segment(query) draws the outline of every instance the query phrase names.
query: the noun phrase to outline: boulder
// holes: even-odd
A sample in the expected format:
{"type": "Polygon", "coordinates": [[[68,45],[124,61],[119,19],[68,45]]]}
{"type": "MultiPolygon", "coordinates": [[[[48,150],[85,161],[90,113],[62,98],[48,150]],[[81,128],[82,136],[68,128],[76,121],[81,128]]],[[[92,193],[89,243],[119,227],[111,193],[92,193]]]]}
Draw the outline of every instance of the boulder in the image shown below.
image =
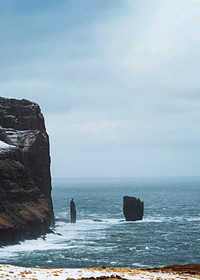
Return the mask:
{"type": "Polygon", "coordinates": [[[37,104],[27,100],[19,100],[0,97],[0,245],[12,244],[22,240],[36,238],[50,231],[50,227],[54,225],[54,215],[51,194],[50,155],[49,152],[49,138],[46,131],[44,119],[39,106],[37,104]]]}
{"type": "Polygon", "coordinates": [[[133,221],[142,220],[144,211],[144,203],[138,199],[134,197],[126,196],[124,196],[123,199],[123,211],[126,221],[133,221]]]}

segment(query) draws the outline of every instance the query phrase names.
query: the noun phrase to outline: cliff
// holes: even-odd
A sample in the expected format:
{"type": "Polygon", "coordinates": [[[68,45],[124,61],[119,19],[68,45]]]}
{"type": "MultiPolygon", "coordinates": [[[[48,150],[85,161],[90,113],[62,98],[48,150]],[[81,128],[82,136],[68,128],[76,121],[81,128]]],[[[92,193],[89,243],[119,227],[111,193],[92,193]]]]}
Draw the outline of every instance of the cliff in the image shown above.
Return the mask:
{"type": "Polygon", "coordinates": [[[11,99],[0,97],[0,245],[5,245],[15,243],[21,240],[35,238],[48,232],[51,225],[54,225],[54,216],[51,195],[50,156],[49,153],[49,139],[45,127],[44,119],[39,106],[31,101],[11,99]]]}

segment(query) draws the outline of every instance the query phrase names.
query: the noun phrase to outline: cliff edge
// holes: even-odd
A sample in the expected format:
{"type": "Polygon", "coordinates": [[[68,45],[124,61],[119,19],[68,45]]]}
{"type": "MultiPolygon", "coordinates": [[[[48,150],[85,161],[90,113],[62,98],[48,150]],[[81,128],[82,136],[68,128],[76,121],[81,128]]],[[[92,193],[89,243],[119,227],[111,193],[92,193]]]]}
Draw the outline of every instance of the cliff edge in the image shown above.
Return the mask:
{"type": "Polygon", "coordinates": [[[45,126],[44,119],[39,106],[37,104],[27,100],[19,100],[0,97],[0,245],[14,244],[21,240],[36,238],[48,232],[54,223],[54,216],[51,195],[50,155],[49,152],[49,138],[45,126]]]}

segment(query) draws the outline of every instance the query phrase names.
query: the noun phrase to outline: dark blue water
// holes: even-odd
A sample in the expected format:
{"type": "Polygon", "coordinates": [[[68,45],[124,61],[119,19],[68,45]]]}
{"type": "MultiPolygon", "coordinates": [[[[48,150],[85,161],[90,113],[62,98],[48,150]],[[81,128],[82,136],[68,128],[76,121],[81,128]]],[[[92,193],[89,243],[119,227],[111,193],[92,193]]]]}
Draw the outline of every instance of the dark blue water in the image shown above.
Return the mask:
{"type": "Polygon", "coordinates": [[[28,266],[67,267],[73,268],[99,266],[123,266],[138,267],[168,265],[174,263],[200,263],[200,177],[183,177],[181,178],[132,178],[110,179],[66,179],[53,181],[53,197],[56,220],[56,234],[48,234],[45,240],[41,239],[23,242],[21,244],[0,249],[0,262],[28,266]],[[122,209],[122,200],[124,195],[136,196],[144,202],[145,211],[143,220],[136,222],[125,222],[122,209]],[[67,224],[65,219],[69,219],[69,204],[72,196],[76,204],[77,212],[77,224],[67,224]]]}

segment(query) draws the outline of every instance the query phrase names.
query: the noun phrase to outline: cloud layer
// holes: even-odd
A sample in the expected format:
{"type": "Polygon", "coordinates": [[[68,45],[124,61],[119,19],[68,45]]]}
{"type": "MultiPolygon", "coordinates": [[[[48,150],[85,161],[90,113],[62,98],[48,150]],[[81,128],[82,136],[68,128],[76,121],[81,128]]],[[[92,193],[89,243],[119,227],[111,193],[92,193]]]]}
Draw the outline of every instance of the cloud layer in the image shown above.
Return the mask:
{"type": "Polygon", "coordinates": [[[143,176],[198,175],[200,160],[200,134],[199,130],[200,116],[200,81],[198,76],[200,61],[200,37],[199,33],[200,21],[200,2],[195,0],[170,0],[134,1],[130,0],[108,1],[75,0],[71,1],[49,1],[42,4],[38,1],[31,2],[17,1],[3,1],[1,15],[1,34],[2,42],[0,48],[1,64],[0,93],[4,96],[30,99],[39,103],[44,113],[51,141],[52,159],[52,175],[65,177],[92,176],[143,176]]]}

